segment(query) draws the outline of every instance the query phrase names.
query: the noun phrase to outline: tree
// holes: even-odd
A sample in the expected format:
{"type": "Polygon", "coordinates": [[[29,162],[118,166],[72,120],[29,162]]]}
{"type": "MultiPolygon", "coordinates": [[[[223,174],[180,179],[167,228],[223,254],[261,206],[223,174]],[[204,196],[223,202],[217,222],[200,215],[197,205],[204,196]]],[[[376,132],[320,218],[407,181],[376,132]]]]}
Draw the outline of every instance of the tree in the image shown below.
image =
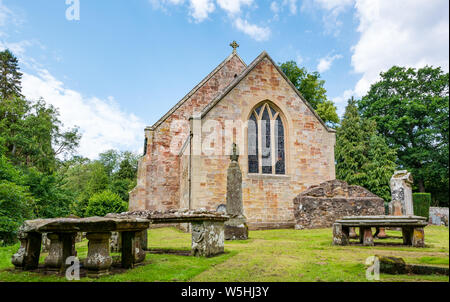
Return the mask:
{"type": "Polygon", "coordinates": [[[364,117],[376,121],[378,131],[384,137],[391,148],[397,149],[398,157],[397,163],[400,167],[411,171],[419,192],[427,191],[433,194],[434,198],[439,197],[444,204],[448,204],[449,174],[449,86],[449,74],[442,71],[440,67],[436,68],[427,66],[421,69],[407,68],[394,66],[386,72],[380,74],[381,80],[372,85],[367,95],[363,97],[359,103],[359,107],[364,117]]]}
{"type": "Polygon", "coordinates": [[[363,186],[386,201],[390,201],[390,196],[389,181],[396,167],[395,161],[396,155],[395,151],[388,146],[382,136],[377,134],[375,122],[361,117],[356,106],[356,101],[352,98],[348,103],[340,126],[337,130],[336,137],[335,155],[336,161],[336,172],[337,178],[345,181],[350,184],[363,186]]]}
{"type": "Polygon", "coordinates": [[[86,216],[104,216],[109,213],[118,213],[123,212],[127,210],[127,204],[116,194],[108,190],[106,190],[99,193],[94,194],[90,199],[86,211],[86,216]]]}
{"type": "Polygon", "coordinates": [[[325,81],[320,79],[320,74],[317,72],[309,73],[303,66],[302,68],[298,67],[295,61],[288,61],[279,65],[281,69],[293,84],[317,112],[323,121],[332,125],[337,124],[339,120],[335,107],[332,101],[328,100],[326,94],[326,90],[324,87],[325,81]]]}
{"type": "Polygon", "coordinates": [[[0,99],[8,99],[15,96],[22,97],[21,92],[21,80],[22,74],[19,70],[17,58],[7,49],[0,53],[0,99]]]}

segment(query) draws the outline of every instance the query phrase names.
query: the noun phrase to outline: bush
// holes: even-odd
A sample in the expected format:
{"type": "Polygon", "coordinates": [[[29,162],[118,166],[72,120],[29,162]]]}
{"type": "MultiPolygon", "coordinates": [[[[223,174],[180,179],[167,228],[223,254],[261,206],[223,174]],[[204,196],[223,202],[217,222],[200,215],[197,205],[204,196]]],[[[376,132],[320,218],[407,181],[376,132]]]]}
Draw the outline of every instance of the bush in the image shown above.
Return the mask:
{"type": "Polygon", "coordinates": [[[114,193],[109,190],[105,190],[101,192],[94,194],[89,200],[88,205],[86,209],[86,216],[104,216],[109,213],[118,213],[126,211],[128,206],[127,203],[122,200],[118,194],[114,193]]]}
{"type": "Polygon", "coordinates": [[[413,193],[413,201],[414,215],[426,217],[428,221],[429,215],[429,210],[431,202],[431,194],[429,193],[413,193]]]}

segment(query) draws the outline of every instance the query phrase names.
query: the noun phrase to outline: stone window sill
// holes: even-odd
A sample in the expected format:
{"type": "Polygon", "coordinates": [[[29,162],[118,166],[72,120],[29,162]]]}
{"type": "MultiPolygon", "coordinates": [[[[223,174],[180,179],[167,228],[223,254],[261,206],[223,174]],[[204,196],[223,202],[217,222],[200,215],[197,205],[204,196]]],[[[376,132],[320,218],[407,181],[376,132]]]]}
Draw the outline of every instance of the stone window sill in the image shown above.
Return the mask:
{"type": "Polygon", "coordinates": [[[247,173],[247,178],[252,179],[272,179],[287,180],[291,178],[291,176],[290,175],[274,174],[261,174],[251,173],[247,173]]]}

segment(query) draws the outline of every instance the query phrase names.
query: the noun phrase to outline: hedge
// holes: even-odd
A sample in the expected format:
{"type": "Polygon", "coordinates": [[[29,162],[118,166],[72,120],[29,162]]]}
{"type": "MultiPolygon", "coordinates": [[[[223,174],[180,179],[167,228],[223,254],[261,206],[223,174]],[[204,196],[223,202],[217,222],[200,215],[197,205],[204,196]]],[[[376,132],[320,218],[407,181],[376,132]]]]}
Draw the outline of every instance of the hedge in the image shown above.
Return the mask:
{"type": "Polygon", "coordinates": [[[431,202],[431,194],[429,193],[413,193],[413,201],[414,215],[426,217],[428,221],[429,215],[429,210],[431,202]]]}

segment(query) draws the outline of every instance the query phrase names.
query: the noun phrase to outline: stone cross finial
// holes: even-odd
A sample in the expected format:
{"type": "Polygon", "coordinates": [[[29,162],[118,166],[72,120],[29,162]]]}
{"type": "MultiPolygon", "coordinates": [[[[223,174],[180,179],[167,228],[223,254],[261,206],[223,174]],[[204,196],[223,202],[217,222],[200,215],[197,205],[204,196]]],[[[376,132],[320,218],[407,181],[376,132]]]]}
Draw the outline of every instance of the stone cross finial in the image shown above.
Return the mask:
{"type": "Polygon", "coordinates": [[[236,161],[237,163],[239,156],[239,155],[237,151],[237,147],[236,143],[233,143],[232,146],[232,155],[230,157],[231,161],[236,161]]]}
{"type": "Polygon", "coordinates": [[[236,53],[236,49],[240,46],[239,45],[236,41],[233,41],[233,42],[229,44],[233,49],[233,53],[236,53]]]}

